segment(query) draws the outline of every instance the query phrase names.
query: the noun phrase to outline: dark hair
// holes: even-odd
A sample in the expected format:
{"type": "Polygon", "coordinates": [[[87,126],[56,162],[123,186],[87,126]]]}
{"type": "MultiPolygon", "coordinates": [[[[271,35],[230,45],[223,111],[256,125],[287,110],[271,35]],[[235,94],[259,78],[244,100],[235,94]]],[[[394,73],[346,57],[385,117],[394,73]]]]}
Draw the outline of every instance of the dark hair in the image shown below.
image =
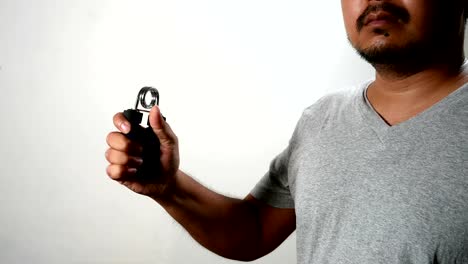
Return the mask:
{"type": "Polygon", "coordinates": [[[465,20],[465,24],[466,24],[468,17],[468,1],[465,1],[465,3],[463,11],[464,16],[465,20]]]}

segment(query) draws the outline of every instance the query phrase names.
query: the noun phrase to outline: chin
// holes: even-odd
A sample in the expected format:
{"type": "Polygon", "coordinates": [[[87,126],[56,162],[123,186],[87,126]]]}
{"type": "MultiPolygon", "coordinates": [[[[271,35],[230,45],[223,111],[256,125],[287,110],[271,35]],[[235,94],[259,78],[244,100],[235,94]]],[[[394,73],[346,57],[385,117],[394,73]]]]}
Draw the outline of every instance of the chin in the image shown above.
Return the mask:
{"type": "Polygon", "coordinates": [[[368,47],[364,48],[355,47],[358,54],[378,71],[386,71],[399,76],[408,76],[420,71],[429,64],[430,56],[427,56],[427,48],[419,43],[408,43],[404,45],[400,45],[386,41],[377,41],[368,47]]]}
{"type": "Polygon", "coordinates": [[[390,32],[386,32],[382,31],[381,34],[372,36],[370,40],[366,41],[368,43],[361,42],[353,46],[360,56],[371,64],[398,64],[410,62],[415,59],[419,59],[423,50],[425,50],[424,45],[420,42],[413,42],[405,40],[403,44],[400,39],[390,32]]]}
{"type": "Polygon", "coordinates": [[[356,50],[361,57],[371,64],[399,64],[406,63],[416,58],[410,58],[416,55],[413,47],[396,45],[384,40],[380,40],[382,41],[377,41],[368,47],[364,48],[356,48],[356,50]]]}

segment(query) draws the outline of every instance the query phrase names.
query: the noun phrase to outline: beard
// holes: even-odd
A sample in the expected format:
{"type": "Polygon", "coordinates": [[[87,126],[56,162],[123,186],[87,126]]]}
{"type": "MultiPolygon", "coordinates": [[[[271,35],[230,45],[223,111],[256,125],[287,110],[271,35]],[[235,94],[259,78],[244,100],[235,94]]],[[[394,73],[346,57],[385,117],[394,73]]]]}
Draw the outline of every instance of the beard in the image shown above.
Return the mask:
{"type": "Polygon", "coordinates": [[[428,43],[412,41],[414,42],[409,42],[402,46],[394,44],[379,44],[366,48],[362,48],[355,46],[354,47],[356,51],[361,57],[363,59],[375,67],[383,67],[395,69],[400,68],[406,68],[415,67],[420,64],[427,63],[428,57],[428,43]]]}
{"type": "MultiPolygon", "coordinates": [[[[418,37],[408,33],[404,40],[393,44],[391,40],[374,43],[370,47],[363,48],[357,43],[353,44],[349,38],[351,44],[358,54],[369,63],[377,70],[384,70],[399,75],[410,75],[435,65],[453,62],[459,63],[463,61],[463,36],[460,32],[461,5],[465,0],[445,2],[433,1],[434,9],[439,11],[434,13],[430,22],[428,21],[427,27],[430,28],[425,34],[418,37]]],[[[405,10],[396,6],[389,2],[383,2],[377,5],[368,7],[358,19],[356,24],[359,34],[363,29],[366,16],[372,12],[378,10],[382,10],[391,14],[405,25],[411,21],[409,13],[405,10]]],[[[391,34],[385,30],[375,29],[373,33],[391,38],[391,34]]],[[[466,19],[463,25],[463,30],[466,23],[466,19]]]]}
{"type": "Polygon", "coordinates": [[[368,62],[378,71],[390,73],[397,77],[405,77],[422,71],[433,66],[446,64],[448,62],[455,63],[454,68],[458,67],[458,64],[462,64],[464,59],[463,55],[459,56],[460,50],[456,47],[463,44],[457,45],[457,40],[452,38],[454,41],[445,41],[450,39],[446,35],[442,34],[435,38],[412,40],[408,40],[403,44],[381,43],[377,43],[369,47],[364,48],[354,45],[352,45],[361,58],[368,62]]]}

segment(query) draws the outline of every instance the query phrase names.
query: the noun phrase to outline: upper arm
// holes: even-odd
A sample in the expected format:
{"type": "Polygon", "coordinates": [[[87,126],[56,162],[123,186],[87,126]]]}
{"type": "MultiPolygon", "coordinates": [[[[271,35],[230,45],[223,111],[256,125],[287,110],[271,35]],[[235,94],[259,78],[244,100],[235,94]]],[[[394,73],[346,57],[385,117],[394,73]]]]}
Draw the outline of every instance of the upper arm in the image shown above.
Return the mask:
{"type": "Polygon", "coordinates": [[[260,247],[263,256],[269,253],[279,246],[296,228],[296,217],[294,208],[279,208],[273,207],[257,199],[249,194],[244,200],[253,206],[258,214],[259,224],[261,234],[260,239],[260,247]]]}

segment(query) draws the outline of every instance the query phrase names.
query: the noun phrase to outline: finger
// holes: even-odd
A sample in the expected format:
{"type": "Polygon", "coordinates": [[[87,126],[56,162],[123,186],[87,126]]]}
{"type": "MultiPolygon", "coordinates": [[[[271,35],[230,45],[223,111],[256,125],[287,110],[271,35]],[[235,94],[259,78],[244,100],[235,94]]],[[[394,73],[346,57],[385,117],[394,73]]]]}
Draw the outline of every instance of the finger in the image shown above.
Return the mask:
{"type": "Polygon", "coordinates": [[[115,180],[119,180],[127,178],[135,175],[137,170],[134,168],[129,168],[125,166],[121,165],[118,165],[112,164],[107,167],[106,172],[111,179],[115,180]]]}
{"type": "Polygon", "coordinates": [[[109,163],[117,165],[124,165],[130,168],[138,168],[143,163],[143,159],[141,157],[135,156],[130,156],[125,152],[119,151],[111,148],[106,151],[105,156],[109,163]]]}
{"type": "Polygon", "coordinates": [[[173,147],[177,146],[177,142],[178,140],[176,136],[170,127],[168,123],[166,123],[161,114],[158,106],[154,106],[151,110],[149,116],[150,126],[152,127],[153,131],[157,136],[159,140],[162,147],[169,147],[173,148],[173,147]]]}
{"type": "Polygon", "coordinates": [[[123,133],[126,134],[131,130],[131,125],[130,123],[123,114],[124,113],[120,112],[116,114],[115,114],[113,118],[113,122],[117,129],[123,133]]]}
{"type": "Polygon", "coordinates": [[[110,133],[109,133],[106,139],[107,144],[113,149],[133,155],[137,156],[142,153],[142,147],[139,143],[132,141],[126,137],[126,136],[121,133],[117,132],[112,132],[110,133]]]}

